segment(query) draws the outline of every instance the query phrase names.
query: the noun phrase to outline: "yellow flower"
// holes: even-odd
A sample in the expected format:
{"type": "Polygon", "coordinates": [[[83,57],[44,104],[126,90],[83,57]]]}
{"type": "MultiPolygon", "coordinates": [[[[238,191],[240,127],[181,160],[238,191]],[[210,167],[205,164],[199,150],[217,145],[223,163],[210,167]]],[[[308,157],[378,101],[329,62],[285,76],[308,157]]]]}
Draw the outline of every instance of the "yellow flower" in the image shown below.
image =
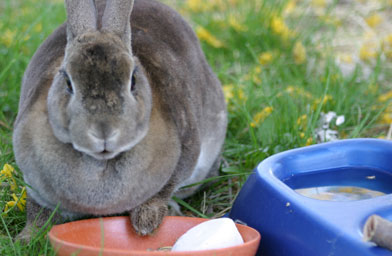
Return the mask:
{"type": "Polygon", "coordinates": [[[6,178],[11,180],[10,185],[11,191],[12,191],[16,190],[17,186],[16,182],[13,176],[14,171],[15,171],[13,167],[11,165],[7,164],[5,164],[3,168],[4,169],[0,171],[0,177],[3,176],[6,178]]]}
{"type": "Polygon", "coordinates": [[[227,84],[229,85],[224,85],[223,88],[224,95],[226,100],[227,101],[231,100],[234,96],[233,90],[234,92],[234,86],[231,84],[227,84]]]}
{"type": "Polygon", "coordinates": [[[378,97],[378,101],[383,102],[385,102],[391,99],[392,99],[392,90],[390,91],[385,94],[381,95],[378,97]]]}
{"type": "Polygon", "coordinates": [[[187,5],[188,9],[194,12],[197,12],[206,11],[206,3],[203,3],[199,0],[187,0],[186,3],[186,7],[187,5]]]}
{"type": "Polygon", "coordinates": [[[290,0],[285,7],[283,11],[284,14],[287,15],[292,13],[296,7],[296,0],[290,0]]]}
{"type": "Polygon", "coordinates": [[[25,186],[23,187],[21,195],[19,198],[15,195],[15,193],[12,194],[13,201],[11,201],[7,202],[5,206],[3,215],[5,215],[6,216],[10,208],[14,207],[16,205],[19,209],[20,211],[24,211],[25,209],[27,195],[25,186]]]}
{"type": "Polygon", "coordinates": [[[383,113],[380,118],[380,119],[379,123],[384,124],[392,124],[392,113],[383,113]]]}
{"type": "Polygon", "coordinates": [[[216,48],[220,48],[223,47],[223,43],[216,38],[207,30],[203,27],[202,26],[198,26],[196,29],[196,33],[199,39],[206,42],[212,46],[216,48]]]}
{"type": "Polygon", "coordinates": [[[270,24],[272,31],[276,34],[281,36],[286,39],[291,35],[293,34],[292,32],[287,26],[282,17],[274,16],[271,21],[271,24],[270,24]]]}
{"type": "Polygon", "coordinates": [[[296,64],[303,64],[306,60],[307,56],[306,54],[306,50],[302,43],[298,41],[294,46],[293,50],[293,54],[294,60],[296,64]]]}
{"type": "Polygon", "coordinates": [[[313,105],[313,109],[316,109],[317,108],[319,104],[325,105],[327,102],[332,100],[332,96],[327,94],[327,95],[324,96],[324,97],[316,99],[315,101],[314,99],[313,105]]]}
{"type": "Polygon", "coordinates": [[[232,28],[238,32],[244,32],[248,30],[248,28],[242,24],[240,24],[238,20],[234,15],[230,15],[228,20],[229,24],[232,28]]]}
{"type": "Polygon", "coordinates": [[[254,73],[259,74],[261,74],[262,70],[260,66],[256,66],[254,69],[254,73]]]}
{"type": "Polygon", "coordinates": [[[252,81],[256,84],[261,84],[262,82],[261,78],[259,78],[261,77],[257,75],[259,74],[254,73],[252,76],[252,81]]]}
{"type": "Polygon", "coordinates": [[[387,35],[384,39],[384,42],[388,44],[390,46],[392,46],[392,34],[387,35]]]}
{"type": "Polygon", "coordinates": [[[236,89],[235,86],[232,84],[227,84],[223,86],[223,90],[226,101],[227,102],[228,102],[233,99],[236,98],[242,101],[244,101],[247,99],[242,89],[240,89],[244,87],[241,85],[239,85],[236,89]]]}
{"type": "Polygon", "coordinates": [[[374,14],[366,18],[365,20],[368,25],[373,28],[380,24],[382,22],[382,18],[378,13],[374,14]]]}
{"type": "Polygon", "coordinates": [[[310,136],[307,140],[305,145],[308,146],[312,144],[313,144],[313,138],[311,137],[310,136]]]}
{"type": "Polygon", "coordinates": [[[262,70],[260,66],[256,66],[245,76],[245,80],[249,81],[249,80],[256,84],[261,84],[262,82],[261,77],[260,75],[262,70]]]}
{"type": "Polygon", "coordinates": [[[300,138],[304,138],[305,137],[305,133],[303,132],[300,133],[300,138]]]}
{"type": "Polygon", "coordinates": [[[238,98],[243,101],[246,101],[247,100],[247,96],[245,94],[243,90],[239,90],[238,93],[238,98]]]}
{"type": "Polygon", "coordinates": [[[38,33],[42,31],[42,25],[43,24],[39,23],[35,25],[33,29],[33,31],[38,33]]]}
{"type": "Polygon", "coordinates": [[[301,115],[297,120],[297,125],[301,126],[301,127],[305,124],[307,119],[307,115],[305,114],[301,115]]]}
{"type": "Polygon", "coordinates": [[[254,115],[253,120],[250,125],[254,128],[255,127],[263,121],[272,113],[273,109],[274,108],[269,106],[267,107],[266,107],[259,112],[254,115]]]}
{"type": "Polygon", "coordinates": [[[10,47],[14,41],[16,36],[16,31],[12,31],[9,29],[5,30],[0,37],[0,43],[4,44],[6,47],[10,47]]]}
{"type": "Polygon", "coordinates": [[[312,0],[311,3],[313,6],[319,7],[323,8],[326,7],[327,3],[326,4],[326,0],[312,0]]]}
{"type": "Polygon", "coordinates": [[[191,11],[194,12],[204,12],[213,10],[215,8],[219,8],[220,10],[224,10],[227,8],[226,1],[222,0],[212,0],[208,1],[194,0],[187,0],[186,3],[186,8],[191,11]]]}
{"type": "Polygon", "coordinates": [[[337,17],[336,17],[329,15],[322,15],[319,17],[321,21],[325,22],[326,24],[331,25],[337,27],[341,26],[342,24],[342,20],[341,20],[337,17]]]}
{"type": "MultiPolygon", "coordinates": [[[[300,87],[290,85],[283,91],[286,93],[290,95],[296,94],[297,95],[305,97],[309,99],[313,98],[313,96],[308,92],[302,88],[300,87]]],[[[284,94],[281,92],[277,94],[277,97],[280,97],[284,94]]]]}
{"type": "Polygon", "coordinates": [[[258,58],[260,64],[264,65],[268,65],[273,59],[273,54],[270,52],[264,52],[260,54],[258,58]]]}
{"type": "Polygon", "coordinates": [[[353,59],[351,55],[347,54],[343,54],[339,57],[341,61],[346,63],[351,64],[353,63],[353,59]]]}
{"type": "Polygon", "coordinates": [[[369,45],[364,44],[360,49],[359,55],[360,59],[364,61],[368,61],[372,59],[376,58],[377,54],[376,50],[369,45]]]}
{"type": "Polygon", "coordinates": [[[8,178],[12,178],[13,172],[14,172],[14,168],[10,165],[9,164],[5,164],[3,168],[4,169],[0,171],[0,174],[3,175],[8,178]]]}

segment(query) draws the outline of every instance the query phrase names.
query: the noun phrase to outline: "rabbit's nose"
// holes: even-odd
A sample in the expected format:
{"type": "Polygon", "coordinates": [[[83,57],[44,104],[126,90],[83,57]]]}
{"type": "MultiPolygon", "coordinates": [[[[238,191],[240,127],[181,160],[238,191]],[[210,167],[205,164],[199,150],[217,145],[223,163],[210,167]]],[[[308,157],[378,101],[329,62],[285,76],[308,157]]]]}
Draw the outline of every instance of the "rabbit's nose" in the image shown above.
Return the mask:
{"type": "Polygon", "coordinates": [[[105,125],[100,125],[96,127],[91,129],[87,132],[88,136],[94,140],[98,142],[106,142],[115,140],[118,136],[119,134],[119,130],[117,129],[109,129],[111,128],[107,126],[109,125],[103,124],[105,125]]]}

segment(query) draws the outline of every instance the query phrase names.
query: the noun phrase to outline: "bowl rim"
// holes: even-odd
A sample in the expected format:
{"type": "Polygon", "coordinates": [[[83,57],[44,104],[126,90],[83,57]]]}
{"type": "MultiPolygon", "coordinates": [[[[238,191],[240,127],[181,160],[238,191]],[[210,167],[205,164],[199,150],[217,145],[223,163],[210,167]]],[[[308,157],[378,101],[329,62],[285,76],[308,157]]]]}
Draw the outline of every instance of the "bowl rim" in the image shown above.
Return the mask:
{"type": "MultiPolygon", "coordinates": [[[[89,245],[84,245],[63,240],[59,239],[54,233],[53,229],[57,228],[55,227],[66,225],[70,223],[81,222],[91,222],[98,221],[101,219],[105,220],[114,219],[122,219],[129,218],[126,216],[114,216],[112,217],[102,217],[79,220],[56,225],[52,227],[48,234],[49,238],[55,252],[57,253],[59,249],[58,247],[65,246],[76,249],[74,250],[80,250],[80,251],[84,249],[89,250],[92,252],[101,253],[115,253],[118,255],[128,255],[131,253],[136,253],[139,255],[166,255],[169,253],[175,255],[182,255],[187,254],[191,255],[206,254],[206,253],[210,254],[222,252],[247,245],[249,246],[250,244],[259,243],[261,236],[259,232],[255,229],[249,226],[238,223],[234,223],[238,226],[250,230],[256,236],[240,245],[232,246],[223,248],[215,249],[204,250],[186,251],[158,251],[136,250],[128,250],[112,248],[111,249],[94,247],[89,245]]],[[[197,217],[179,216],[165,216],[164,219],[190,219],[200,221],[195,226],[201,223],[213,219],[201,218],[197,217]]]]}

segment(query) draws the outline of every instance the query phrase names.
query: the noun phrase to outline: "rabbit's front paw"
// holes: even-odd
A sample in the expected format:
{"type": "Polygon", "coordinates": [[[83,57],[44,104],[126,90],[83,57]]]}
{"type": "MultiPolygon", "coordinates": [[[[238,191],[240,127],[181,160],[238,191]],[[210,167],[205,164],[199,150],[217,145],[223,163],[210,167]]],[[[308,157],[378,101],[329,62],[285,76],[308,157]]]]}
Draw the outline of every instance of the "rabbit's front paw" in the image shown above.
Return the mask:
{"type": "Polygon", "coordinates": [[[153,233],[156,228],[161,224],[163,218],[167,213],[167,203],[163,200],[155,199],[151,199],[143,204],[137,207],[130,212],[130,216],[132,224],[135,230],[138,234],[143,236],[148,235],[153,233]]]}

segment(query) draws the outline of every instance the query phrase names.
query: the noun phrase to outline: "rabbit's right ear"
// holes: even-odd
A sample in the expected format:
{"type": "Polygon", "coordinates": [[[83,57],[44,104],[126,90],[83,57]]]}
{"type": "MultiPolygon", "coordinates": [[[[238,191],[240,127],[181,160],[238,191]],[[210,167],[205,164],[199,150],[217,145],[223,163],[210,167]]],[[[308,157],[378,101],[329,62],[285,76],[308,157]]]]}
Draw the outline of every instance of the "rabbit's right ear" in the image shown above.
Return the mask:
{"type": "Polygon", "coordinates": [[[65,2],[67,13],[67,38],[68,42],[72,41],[75,37],[79,35],[88,31],[93,31],[97,30],[97,13],[95,5],[94,0],[65,0],[65,2]]]}
{"type": "Polygon", "coordinates": [[[130,16],[133,8],[134,0],[107,0],[106,7],[102,19],[102,29],[109,32],[113,33],[119,36],[123,41],[126,46],[130,47],[131,37],[130,16]]]}

